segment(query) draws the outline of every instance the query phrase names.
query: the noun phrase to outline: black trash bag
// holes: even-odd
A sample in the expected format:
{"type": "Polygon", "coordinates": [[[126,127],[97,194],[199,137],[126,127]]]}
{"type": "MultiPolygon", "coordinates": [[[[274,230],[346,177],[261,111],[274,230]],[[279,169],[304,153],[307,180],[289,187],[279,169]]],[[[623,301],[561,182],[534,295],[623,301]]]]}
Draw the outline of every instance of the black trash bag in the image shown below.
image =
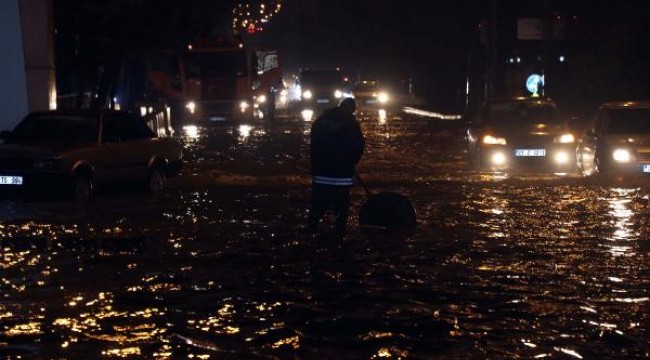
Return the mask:
{"type": "Polygon", "coordinates": [[[390,229],[401,229],[414,228],[417,224],[416,211],[408,197],[395,192],[382,192],[370,196],[369,198],[362,206],[359,213],[359,222],[362,227],[374,227],[390,229]]]}

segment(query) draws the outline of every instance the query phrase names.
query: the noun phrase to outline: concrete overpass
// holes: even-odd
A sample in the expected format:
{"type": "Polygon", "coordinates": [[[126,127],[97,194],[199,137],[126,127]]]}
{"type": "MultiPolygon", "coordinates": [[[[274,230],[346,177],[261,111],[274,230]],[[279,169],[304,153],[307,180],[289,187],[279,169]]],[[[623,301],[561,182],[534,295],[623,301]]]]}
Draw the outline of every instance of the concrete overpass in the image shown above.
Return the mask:
{"type": "Polygon", "coordinates": [[[56,93],[54,55],[53,0],[0,0],[0,130],[11,130],[28,112],[51,109],[56,107],[56,93]]]}

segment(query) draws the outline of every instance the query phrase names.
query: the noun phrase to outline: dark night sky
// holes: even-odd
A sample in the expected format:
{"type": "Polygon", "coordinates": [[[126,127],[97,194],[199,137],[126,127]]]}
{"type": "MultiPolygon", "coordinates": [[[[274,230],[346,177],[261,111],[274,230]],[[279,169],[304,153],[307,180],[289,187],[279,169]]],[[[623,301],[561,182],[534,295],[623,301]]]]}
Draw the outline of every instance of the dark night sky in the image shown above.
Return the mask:
{"type": "Polygon", "coordinates": [[[432,76],[437,73],[456,72],[465,46],[469,19],[477,16],[461,12],[461,2],[448,1],[394,0],[383,1],[361,0],[357,1],[337,0],[296,0],[287,2],[286,10],[269,31],[268,38],[279,37],[285,50],[287,63],[290,68],[306,66],[340,66],[352,76],[384,77],[432,76]]]}
{"type": "MultiPolygon", "coordinates": [[[[475,77],[484,77],[486,50],[485,44],[480,42],[478,23],[483,19],[489,19],[492,0],[283,0],[283,9],[262,33],[255,35],[251,40],[263,47],[281,49],[286,70],[308,67],[340,66],[350,78],[371,77],[389,81],[398,90],[405,90],[405,79],[414,78],[416,92],[442,107],[453,108],[460,105],[469,67],[473,68],[475,77]]],[[[650,29],[647,20],[650,1],[644,0],[498,0],[498,58],[500,62],[515,51],[539,51],[541,43],[516,41],[516,17],[537,17],[544,13],[545,5],[560,16],[577,19],[567,27],[567,38],[552,44],[553,49],[565,51],[570,55],[566,73],[560,76],[574,81],[569,86],[572,93],[584,95],[592,101],[613,98],[616,94],[650,96],[647,84],[650,80],[648,36],[650,29]]],[[[196,18],[216,29],[229,29],[231,17],[229,9],[236,1],[196,0],[115,0],[110,2],[90,3],[80,0],[54,0],[62,19],[58,22],[61,29],[71,30],[70,12],[75,8],[94,8],[95,15],[103,12],[101,3],[120,16],[120,21],[107,21],[108,27],[103,26],[91,16],[77,16],[97,32],[106,31],[120,34],[109,48],[128,50],[123,42],[133,41],[138,36],[159,40],[162,34],[169,36],[187,36],[190,31],[203,26],[196,18]]],[[[573,96],[570,101],[587,101],[573,96]]],[[[499,71],[506,72],[501,63],[499,71]]]]}
{"type": "MultiPolygon", "coordinates": [[[[261,38],[266,42],[277,44],[284,50],[286,67],[293,68],[304,66],[341,66],[351,77],[362,76],[385,78],[399,85],[398,80],[413,76],[417,91],[441,106],[454,107],[462,96],[467,73],[468,51],[472,50],[475,64],[486,53],[479,39],[478,22],[489,18],[491,5],[489,0],[303,0],[286,0],[283,12],[261,38]]],[[[499,45],[499,61],[512,52],[543,48],[541,42],[524,43],[516,40],[516,18],[521,17],[540,17],[547,5],[552,14],[576,20],[567,26],[567,39],[553,43],[553,48],[566,50],[582,62],[580,66],[594,69],[595,76],[601,76],[599,88],[603,90],[616,80],[626,84],[618,90],[633,95],[649,96],[648,90],[638,88],[650,75],[645,65],[650,59],[647,49],[649,29],[646,19],[650,5],[650,1],[644,0],[615,1],[611,0],[538,0],[534,1],[498,0],[499,45]]],[[[612,94],[593,94],[595,102],[612,94]]],[[[580,74],[587,78],[594,78],[593,74],[580,74]]]]}

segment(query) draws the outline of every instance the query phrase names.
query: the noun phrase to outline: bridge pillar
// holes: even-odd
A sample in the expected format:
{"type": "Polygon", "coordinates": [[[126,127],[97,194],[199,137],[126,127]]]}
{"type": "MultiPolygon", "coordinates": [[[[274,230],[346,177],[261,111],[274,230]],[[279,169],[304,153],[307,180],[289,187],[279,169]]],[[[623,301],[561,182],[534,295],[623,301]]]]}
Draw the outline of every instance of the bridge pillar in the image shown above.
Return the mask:
{"type": "Polygon", "coordinates": [[[51,0],[0,0],[0,130],[11,130],[28,112],[51,109],[56,107],[55,70],[54,63],[53,9],[51,0]]]}

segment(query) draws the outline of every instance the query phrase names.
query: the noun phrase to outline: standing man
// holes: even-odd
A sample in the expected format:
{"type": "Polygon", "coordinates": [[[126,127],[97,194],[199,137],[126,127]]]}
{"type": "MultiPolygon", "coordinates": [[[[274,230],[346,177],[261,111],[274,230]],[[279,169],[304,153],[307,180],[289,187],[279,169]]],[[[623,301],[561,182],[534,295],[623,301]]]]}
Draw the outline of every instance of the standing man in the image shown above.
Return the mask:
{"type": "Polygon", "coordinates": [[[316,231],[323,215],[331,206],[334,210],[337,236],[342,237],[346,234],[350,203],[350,194],[353,183],[356,165],[360,160],[364,152],[365,142],[359,123],[354,114],[356,110],[355,100],[351,98],[344,98],[337,107],[326,110],[313,123],[311,131],[311,154],[312,192],[311,207],[309,217],[311,231],[316,231]]]}

